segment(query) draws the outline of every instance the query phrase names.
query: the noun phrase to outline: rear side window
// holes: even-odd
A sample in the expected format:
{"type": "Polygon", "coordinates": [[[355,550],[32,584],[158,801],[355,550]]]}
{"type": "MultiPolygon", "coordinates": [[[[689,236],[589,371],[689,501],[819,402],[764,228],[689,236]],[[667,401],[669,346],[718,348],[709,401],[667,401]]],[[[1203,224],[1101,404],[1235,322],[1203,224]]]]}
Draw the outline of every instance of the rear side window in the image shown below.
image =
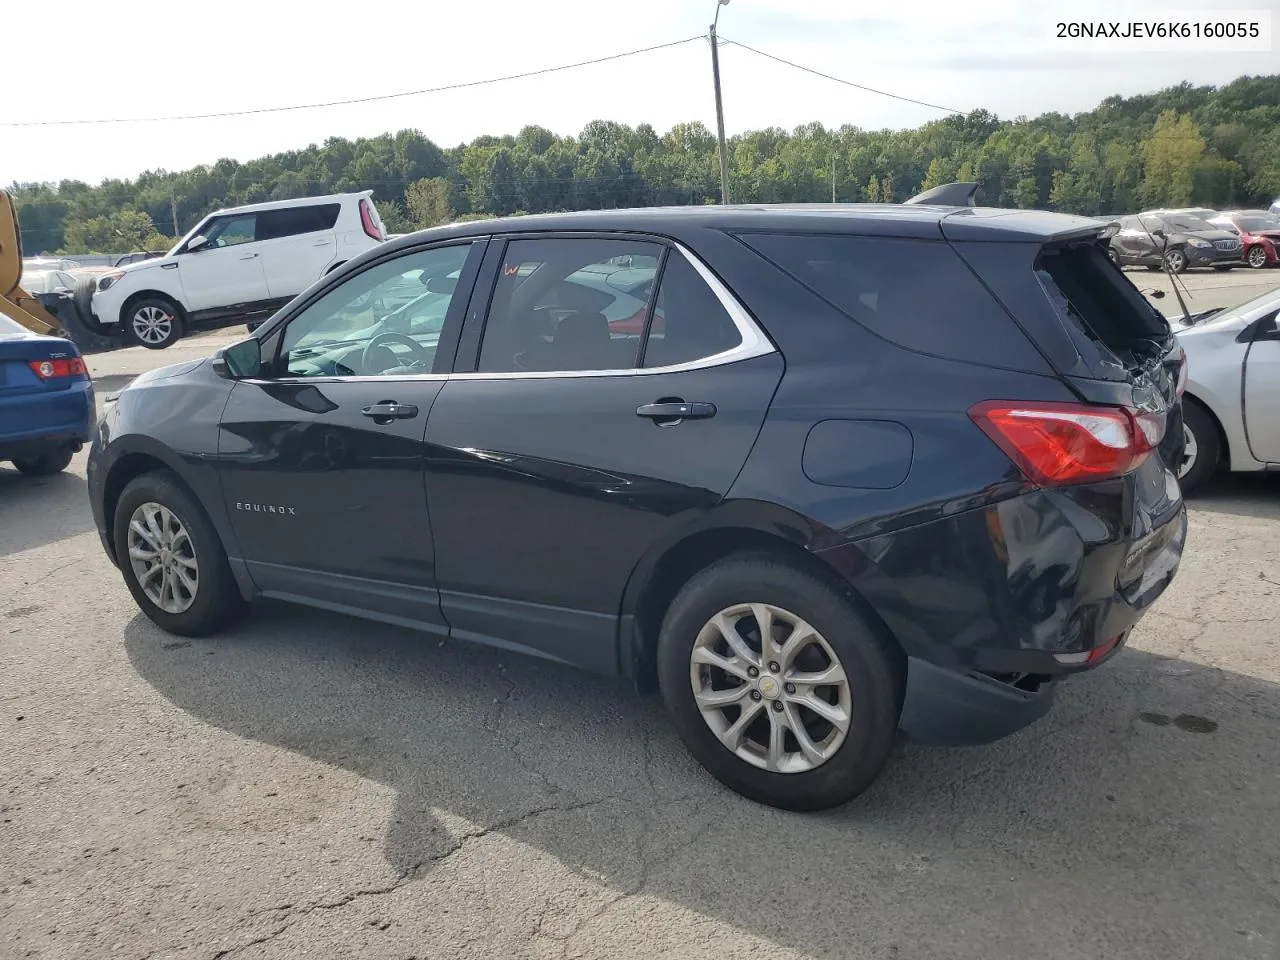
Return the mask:
{"type": "Polygon", "coordinates": [[[851,318],[883,338],[907,349],[944,358],[1022,370],[1040,370],[1044,363],[1032,344],[948,244],[940,241],[870,237],[812,235],[744,235],[742,241],[851,318]]]}
{"type": "Polygon", "coordinates": [[[547,238],[513,240],[507,244],[501,271],[495,287],[484,330],[478,369],[483,372],[631,370],[636,366],[652,291],[652,281],[664,251],[660,244],[634,240],[547,238]]]}
{"type": "Polygon", "coordinates": [[[323,231],[332,229],[336,223],[341,206],[336,203],[330,203],[268,211],[258,214],[257,225],[257,240],[267,240],[296,235],[323,231]]]}

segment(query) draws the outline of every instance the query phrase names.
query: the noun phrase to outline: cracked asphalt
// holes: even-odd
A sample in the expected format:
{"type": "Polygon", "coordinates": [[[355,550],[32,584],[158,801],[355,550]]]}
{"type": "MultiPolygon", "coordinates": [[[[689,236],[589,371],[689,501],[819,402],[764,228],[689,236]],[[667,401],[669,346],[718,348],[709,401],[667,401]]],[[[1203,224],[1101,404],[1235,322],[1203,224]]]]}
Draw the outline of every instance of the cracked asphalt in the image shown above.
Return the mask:
{"type": "MultiPolygon", "coordinates": [[[[1178,578],[1115,660],[1066,686],[1051,716],[1005,742],[964,751],[902,746],[881,781],[851,805],[820,815],[785,814],[728,794],[686,755],[655,698],[639,699],[625,685],[540,662],[285,605],[261,603],[245,623],[217,637],[191,641],[163,634],[141,615],[98,545],[85,498],[83,453],[65,475],[32,481],[0,466],[0,958],[417,958],[957,958],[1075,958],[1277,960],[1280,944],[1280,476],[1225,479],[1192,503],[1190,543],[1178,578]]],[[[103,377],[182,358],[122,350],[94,361],[103,377]]],[[[238,336],[233,329],[178,345],[194,351],[238,336]]]]}

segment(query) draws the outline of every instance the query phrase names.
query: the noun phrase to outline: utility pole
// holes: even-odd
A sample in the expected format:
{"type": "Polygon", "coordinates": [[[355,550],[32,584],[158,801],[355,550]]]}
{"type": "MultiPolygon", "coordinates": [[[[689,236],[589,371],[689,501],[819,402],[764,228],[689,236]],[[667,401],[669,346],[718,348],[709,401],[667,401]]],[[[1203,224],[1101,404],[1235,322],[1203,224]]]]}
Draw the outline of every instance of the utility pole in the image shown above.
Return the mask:
{"type": "Polygon", "coordinates": [[[731,0],[718,0],[715,18],[710,28],[710,40],[717,121],[722,204],[730,204],[727,150],[724,124],[718,54],[717,25],[721,7],[727,5],[731,0]]]}
{"type": "Polygon", "coordinates": [[[832,202],[834,205],[837,201],[836,194],[836,179],[835,154],[831,153],[831,173],[832,195],[832,202]]]}
{"type": "Polygon", "coordinates": [[[173,225],[173,235],[176,239],[181,236],[178,226],[178,221],[176,207],[176,201],[175,194],[171,191],[171,213],[173,225]]]}

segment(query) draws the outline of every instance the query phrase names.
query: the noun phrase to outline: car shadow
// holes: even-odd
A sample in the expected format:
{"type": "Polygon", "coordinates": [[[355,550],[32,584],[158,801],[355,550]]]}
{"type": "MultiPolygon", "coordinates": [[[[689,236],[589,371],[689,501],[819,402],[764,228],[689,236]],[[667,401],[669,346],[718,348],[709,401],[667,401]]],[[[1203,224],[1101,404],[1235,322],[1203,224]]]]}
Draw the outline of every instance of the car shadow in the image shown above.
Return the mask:
{"type": "MultiPolygon", "coordinates": [[[[956,751],[901,745],[881,781],[844,808],[820,814],[789,814],[745,801],[716,784],[686,753],[654,697],[640,699],[624,683],[533,660],[310,610],[262,602],[249,620],[218,638],[186,640],[163,634],[139,614],[125,628],[126,653],[139,675],[181,710],[238,736],[292,751],[395,788],[391,822],[368,825],[390,864],[406,878],[428,874],[457,847],[457,817],[474,836],[498,830],[622,894],[644,893],[814,957],[984,956],[1106,955],[1119,936],[1134,957],[1274,957],[1280,948],[1280,684],[1128,648],[1102,669],[1064,685],[1054,712],[1037,726],[992,746],[956,751]],[[984,951],[956,950],[964,931],[980,931],[984,951]]],[[[655,924],[645,931],[646,956],[681,951],[655,924]]]]}
{"type": "Polygon", "coordinates": [[[94,529],[84,477],[72,472],[64,472],[45,477],[27,477],[5,463],[0,465],[0,558],[58,542],[94,529]]]}
{"type": "Polygon", "coordinates": [[[1195,491],[1187,500],[1189,508],[1198,512],[1226,514],[1261,519],[1280,519],[1280,473],[1233,473],[1216,476],[1195,491]]]}

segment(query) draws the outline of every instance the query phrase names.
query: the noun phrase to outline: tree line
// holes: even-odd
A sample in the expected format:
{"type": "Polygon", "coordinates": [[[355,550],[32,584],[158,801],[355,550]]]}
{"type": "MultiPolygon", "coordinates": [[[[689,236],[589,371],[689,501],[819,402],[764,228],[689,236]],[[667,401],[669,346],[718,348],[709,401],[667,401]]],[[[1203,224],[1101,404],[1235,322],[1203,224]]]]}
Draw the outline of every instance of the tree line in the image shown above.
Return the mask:
{"type": "MultiPolygon", "coordinates": [[[[1148,95],[1108,98],[1092,111],[1003,120],[983,109],[905,130],[865,130],[849,124],[833,130],[816,123],[746,132],[729,141],[730,188],[734,202],[902,201],[921,189],[955,180],[978,181],[979,203],[1095,215],[1121,214],[1152,206],[1264,207],[1280,195],[1280,75],[1240,78],[1222,87],[1179,85],[1148,95]]],[[[26,250],[80,253],[164,248],[213,209],[271,200],[371,189],[389,231],[404,232],[458,219],[578,209],[715,203],[721,195],[716,137],[700,122],[678,124],[663,135],[646,123],[635,127],[597,119],[572,138],[532,125],[513,136],[481,136],[467,144],[442,148],[416,129],[355,140],[339,138],[242,163],[228,158],[180,172],[148,171],[133,180],[109,179],[94,187],[79,181],[14,184],[26,250]]]]}

